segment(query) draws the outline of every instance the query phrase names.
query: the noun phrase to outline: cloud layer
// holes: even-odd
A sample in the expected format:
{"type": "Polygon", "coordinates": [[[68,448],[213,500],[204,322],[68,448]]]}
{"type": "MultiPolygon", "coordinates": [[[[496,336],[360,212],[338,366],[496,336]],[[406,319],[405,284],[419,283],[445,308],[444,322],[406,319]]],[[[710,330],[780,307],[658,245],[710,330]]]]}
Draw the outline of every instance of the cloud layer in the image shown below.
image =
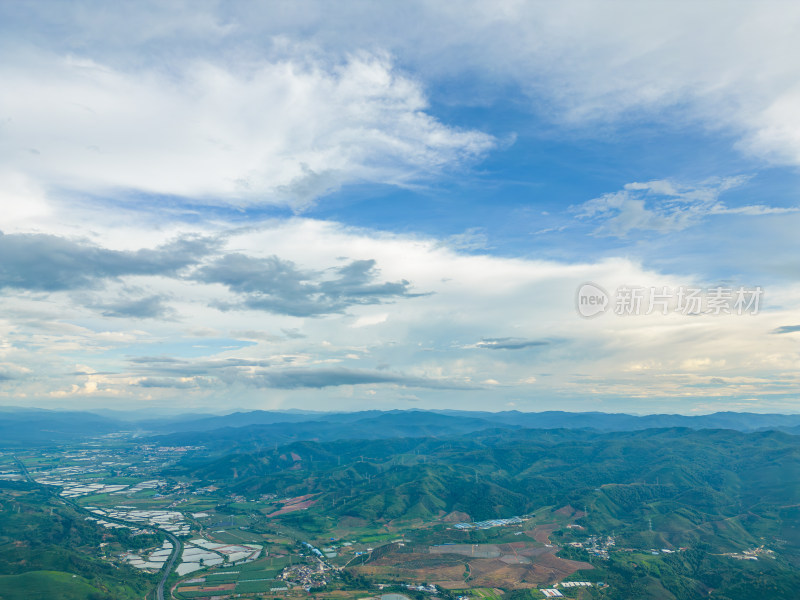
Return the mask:
{"type": "Polygon", "coordinates": [[[798,289],[796,172],[800,159],[800,36],[800,7],[784,3],[561,3],[479,2],[329,3],[313,0],[281,3],[217,2],[77,2],[0,3],[0,403],[124,406],[172,403],[188,408],[253,407],[351,408],[404,406],[410,401],[437,407],[691,411],[717,408],[794,409],[798,389],[796,331],[798,289]],[[604,288],[759,285],[766,279],[763,310],[753,317],[688,317],[675,314],[582,319],[575,310],[575,290],[590,281],[604,288]]]}
{"type": "Polygon", "coordinates": [[[621,317],[610,313],[588,321],[575,312],[574,291],[585,281],[599,282],[608,290],[631,284],[656,287],[701,284],[649,271],[629,260],[615,259],[577,264],[461,253],[438,240],[355,229],[312,219],[293,219],[240,230],[200,234],[125,252],[51,236],[38,249],[54,248],[53,259],[42,259],[53,282],[64,282],[74,276],[73,260],[55,261],[63,247],[84,257],[104,257],[102,270],[89,260],[82,293],[67,285],[10,287],[0,303],[4,316],[0,363],[14,366],[3,371],[3,393],[8,400],[30,397],[39,403],[66,402],[91,405],[174,400],[212,408],[222,394],[239,405],[251,405],[268,392],[269,406],[348,407],[404,405],[411,389],[415,399],[439,406],[485,407],[508,401],[531,410],[547,406],[557,398],[574,408],[603,408],[611,397],[633,403],[680,402],[690,389],[694,399],[751,398],[778,406],[796,381],[797,350],[790,334],[795,328],[785,325],[797,303],[764,306],[757,317],[738,316],[689,318],[680,314],[621,317]],[[300,237],[318,242],[301,249],[294,241],[300,237]],[[198,248],[197,255],[183,256],[179,249],[198,248]]]}
{"type": "MultiPolygon", "coordinates": [[[[287,205],[299,210],[346,184],[369,182],[404,186],[422,182],[439,173],[474,161],[495,145],[491,135],[446,126],[425,112],[428,103],[419,83],[397,72],[389,58],[361,53],[330,65],[305,55],[277,60],[259,60],[234,67],[197,59],[168,72],[153,66],[124,71],[87,58],[32,52],[0,66],[0,77],[6,83],[0,91],[0,112],[5,120],[0,160],[6,173],[34,179],[44,188],[107,194],[132,193],[182,197],[212,203],[287,205]]],[[[4,198],[8,199],[15,190],[7,188],[4,198]]]]}
{"type": "MultiPolygon", "coordinates": [[[[650,2],[640,5],[617,2],[600,5],[594,2],[524,3],[508,0],[487,4],[474,0],[445,3],[423,0],[405,2],[401,5],[346,3],[333,10],[322,0],[304,0],[269,8],[248,2],[146,3],[123,4],[110,11],[102,2],[86,0],[78,3],[40,2],[21,10],[9,5],[3,10],[10,37],[53,47],[61,56],[97,53],[108,57],[116,69],[128,70],[143,63],[142,55],[185,64],[195,57],[221,58],[227,65],[252,61],[254,56],[287,57],[297,52],[334,63],[352,51],[389,52],[422,77],[432,80],[447,78],[470,81],[473,103],[489,102],[511,84],[524,93],[531,104],[564,123],[603,123],[655,118],[677,124],[727,130],[744,151],[767,160],[797,165],[800,160],[800,116],[797,112],[800,68],[794,58],[800,51],[796,33],[800,18],[800,6],[776,0],[757,3],[733,3],[717,0],[700,3],[650,2]]],[[[204,81],[210,78],[239,92],[258,87],[257,75],[251,84],[198,68],[184,75],[203,106],[204,81]]],[[[295,76],[269,72],[276,81],[304,83],[321,94],[333,91],[333,105],[344,99],[364,100],[363,94],[342,95],[336,84],[307,81],[302,67],[295,76]]],[[[346,80],[375,90],[375,81],[384,82],[383,69],[359,66],[346,80]]],[[[389,104],[414,96],[388,94],[389,104]]],[[[376,101],[387,91],[379,85],[376,101]]]]}

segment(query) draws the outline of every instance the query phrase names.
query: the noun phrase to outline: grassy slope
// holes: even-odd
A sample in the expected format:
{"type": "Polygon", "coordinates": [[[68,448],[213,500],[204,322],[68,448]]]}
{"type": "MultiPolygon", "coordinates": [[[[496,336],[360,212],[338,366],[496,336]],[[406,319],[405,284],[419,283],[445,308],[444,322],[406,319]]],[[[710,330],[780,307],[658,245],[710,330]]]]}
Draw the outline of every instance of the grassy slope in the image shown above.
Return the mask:
{"type": "Polygon", "coordinates": [[[101,598],[99,590],[83,577],[74,576],[68,573],[55,571],[30,571],[17,575],[6,575],[0,576],[0,600],[51,600],[57,598],[61,600],[82,600],[94,597],[101,598]]]}

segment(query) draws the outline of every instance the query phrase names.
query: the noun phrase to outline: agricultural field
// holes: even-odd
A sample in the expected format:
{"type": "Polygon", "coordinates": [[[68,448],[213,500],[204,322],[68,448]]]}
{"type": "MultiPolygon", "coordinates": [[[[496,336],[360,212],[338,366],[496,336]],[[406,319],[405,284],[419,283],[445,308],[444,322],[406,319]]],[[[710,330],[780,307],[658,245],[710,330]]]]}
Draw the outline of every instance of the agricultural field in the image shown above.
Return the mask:
{"type": "Polygon", "coordinates": [[[372,553],[372,557],[363,564],[351,568],[356,573],[379,580],[396,581],[425,581],[449,589],[462,589],[466,587],[493,588],[528,588],[556,582],[581,569],[592,569],[592,564],[556,557],[557,548],[544,546],[533,541],[518,541],[510,544],[465,544],[441,546],[422,546],[398,543],[384,546],[372,553]]]}
{"type": "Polygon", "coordinates": [[[518,524],[480,529],[456,529],[448,525],[437,525],[410,531],[406,540],[380,544],[361,561],[354,561],[350,568],[360,575],[378,580],[403,582],[412,581],[426,581],[448,589],[525,589],[556,582],[581,569],[593,569],[588,562],[564,559],[557,556],[559,547],[551,543],[550,534],[584,515],[567,506],[556,510],[546,509],[537,511],[518,524]]]}
{"type": "Polygon", "coordinates": [[[208,537],[221,543],[231,544],[250,543],[264,543],[264,535],[246,530],[238,529],[234,529],[216,530],[207,534],[208,537]]]}
{"type": "Polygon", "coordinates": [[[191,598],[220,594],[268,593],[273,589],[286,587],[286,583],[275,579],[281,570],[290,563],[290,557],[272,557],[237,566],[223,567],[218,570],[209,572],[184,579],[175,587],[175,595],[179,598],[191,598]]]}
{"type": "Polygon", "coordinates": [[[460,590],[462,593],[467,594],[478,600],[500,600],[504,592],[500,589],[494,588],[470,588],[465,590],[460,590]]]}

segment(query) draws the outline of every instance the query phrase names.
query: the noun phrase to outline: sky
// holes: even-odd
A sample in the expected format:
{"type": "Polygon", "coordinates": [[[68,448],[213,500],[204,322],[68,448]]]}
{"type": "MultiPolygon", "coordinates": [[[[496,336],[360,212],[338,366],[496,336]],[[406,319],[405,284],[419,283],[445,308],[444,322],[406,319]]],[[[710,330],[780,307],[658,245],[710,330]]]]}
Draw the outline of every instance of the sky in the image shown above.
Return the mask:
{"type": "Polygon", "coordinates": [[[35,1],[0,1],[0,405],[50,408],[167,411],[429,409],[706,413],[725,410],[792,413],[800,411],[800,200],[800,4],[788,2],[389,2],[35,1]]]}

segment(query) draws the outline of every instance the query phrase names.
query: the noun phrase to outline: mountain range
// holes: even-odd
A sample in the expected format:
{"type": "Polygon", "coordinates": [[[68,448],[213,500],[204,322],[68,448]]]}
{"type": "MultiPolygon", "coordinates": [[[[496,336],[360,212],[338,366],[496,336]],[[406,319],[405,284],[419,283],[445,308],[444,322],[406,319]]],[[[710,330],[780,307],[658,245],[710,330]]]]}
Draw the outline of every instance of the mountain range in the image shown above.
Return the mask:
{"type": "Polygon", "coordinates": [[[151,413],[80,412],[7,407],[0,410],[0,437],[7,446],[22,444],[47,445],[100,434],[127,432],[158,439],[164,443],[187,445],[201,443],[213,446],[237,447],[246,444],[272,444],[303,440],[367,439],[403,437],[443,437],[496,429],[591,429],[599,432],[634,431],[656,428],[727,429],[745,432],[774,430],[800,435],[800,415],[723,412],[692,416],[673,414],[636,415],[598,412],[580,413],[557,411],[533,412],[505,411],[501,412],[441,410],[375,410],[355,412],[251,411],[217,415],[190,414],[153,418],[151,413]]]}

